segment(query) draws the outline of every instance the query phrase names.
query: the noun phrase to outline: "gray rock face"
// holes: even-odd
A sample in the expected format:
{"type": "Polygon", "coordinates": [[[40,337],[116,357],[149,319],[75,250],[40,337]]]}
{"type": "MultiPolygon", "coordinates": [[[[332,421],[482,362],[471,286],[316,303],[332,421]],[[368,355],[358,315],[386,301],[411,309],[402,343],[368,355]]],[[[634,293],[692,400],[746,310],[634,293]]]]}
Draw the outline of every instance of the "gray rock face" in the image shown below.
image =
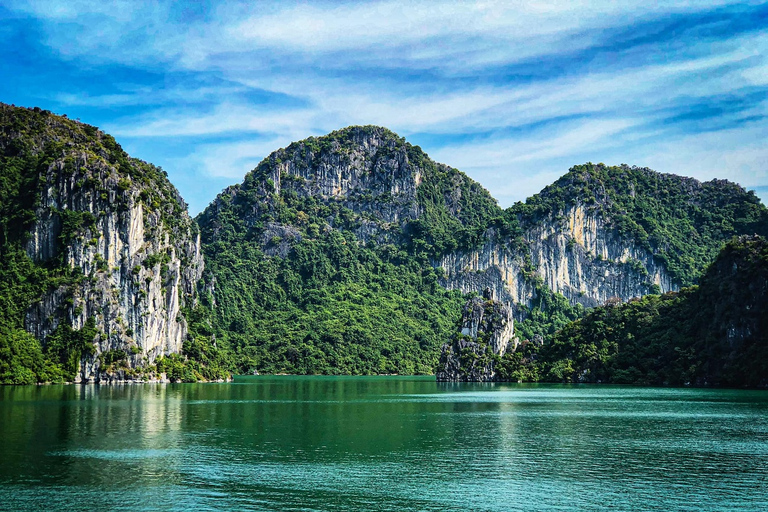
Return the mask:
{"type": "Polygon", "coordinates": [[[506,244],[498,242],[493,232],[487,233],[485,245],[475,250],[451,253],[433,262],[434,266],[444,268],[445,276],[441,283],[445,287],[471,293],[487,287],[492,290],[495,296],[508,303],[529,305],[536,292],[534,278],[540,279],[547,288],[568,298],[571,302],[590,307],[600,304],[613,297],[618,297],[625,301],[649,293],[655,284],[661,293],[678,290],[678,286],[670,277],[665,268],[654,261],[653,254],[618,236],[603,218],[578,205],[558,217],[553,216],[524,229],[524,239],[530,250],[532,267],[536,270],[534,276],[525,270],[525,263],[519,253],[512,251],[506,244]]]}
{"type": "Polygon", "coordinates": [[[78,284],[52,290],[27,311],[24,327],[42,341],[63,321],[77,329],[82,328],[88,318],[95,317],[97,329],[102,333],[96,341],[96,356],[81,365],[81,381],[94,381],[112,378],[100,374],[99,354],[112,350],[123,350],[128,354],[129,364],[133,368],[153,363],[157,356],[180,352],[187,333],[187,325],[180,308],[195,301],[196,287],[204,267],[198,232],[176,192],[169,184],[159,204],[149,208],[141,198],[146,186],[158,186],[135,183],[98,155],[84,151],[68,155],[70,162],[56,160],[39,179],[43,182],[35,219],[26,247],[27,254],[36,262],[45,262],[55,259],[83,274],[78,284]],[[67,242],[62,243],[64,217],[71,212],[80,215],[87,213],[93,221],[80,224],[67,242]],[[183,208],[177,212],[170,206],[174,202],[183,208]]]}
{"type": "Polygon", "coordinates": [[[393,134],[383,129],[368,130],[359,128],[350,131],[350,137],[343,142],[333,141],[330,147],[324,150],[313,147],[311,141],[302,142],[299,152],[290,147],[272,156],[275,162],[271,177],[279,194],[281,187],[290,187],[300,195],[335,199],[357,214],[366,213],[379,223],[397,224],[418,217],[419,211],[415,193],[422,180],[421,169],[409,162],[405,149],[397,147],[397,142],[393,134]],[[282,155],[290,156],[290,160],[282,161],[282,155]]]}
{"type": "MultiPolygon", "coordinates": [[[[271,213],[277,197],[285,193],[301,198],[312,198],[335,207],[342,207],[350,210],[356,226],[350,228],[361,242],[392,242],[400,237],[403,224],[420,216],[420,210],[416,194],[423,177],[422,168],[410,161],[404,145],[396,135],[383,128],[373,127],[352,127],[343,131],[345,136],[334,137],[335,132],[321,139],[310,138],[274,152],[249,174],[242,185],[231,187],[224,191],[201,216],[201,225],[211,224],[215,235],[216,216],[230,203],[241,206],[239,213],[249,226],[256,225],[265,213],[271,213]]],[[[268,255],[284,256],[289,244],[270,243],[273,236],[270,232],[269,240],[262,240],[262,245],[268,255]]],[[[319,230],[338,228],[339,219],[331,215],[319,230]]],[[[274,232],[277,228],[273,223],[265,230],[274,232]]]]}
{"type": "Polygon", "coordinates": [[[464,307],[458,334],[450,342],[443,345],[436,377],[437,381],[448,382],[470,381],[477,382],[489,382],[495,380],[494,358],[502,356],[509,350],[516,350],[517,340],[514,336],[514,321],[511,308],[503,303],[493,300],[491,289],[485,289],[484,298],[476,297],[468,301],[464,307]]]}
{"type": "MultiPolygon", "coordinates": [[[[433,266],[443,268],[444,276],[440,285],[472,294],[489,287],[497,299],[512,305],[530,305],[537,292],[537,279],[551,290],[587,307],[598,305],[613,297],[625,300],[646,294],[658,287],[658,291],[664,292],[678,289],[663,267],[655,262],[651,253],[620,237],[601,215],[583,206],[575,206],[564,212],[552,212],[550,217],[524,227],[523,237],[532,258],[526,265],[519,250],[510,248],[508,240],[500,240],[492,227],[486,234],[485,243],[472,250],[455,251],[432,261],[433,266]]],[[[285,191],[300,197],[312,197],[326,203],[340,205],[354,212],[357,224],[354,233],[361,242],[398,242],[405,224],[423,215],[417,195],[425,175],[418,164],[411,161],[399,138],[385,129],[374,127],[354,127],[344,131],[344,137],[311,138],[277,151],[268,157],[240,187],[232,187],[219,196],[210,211],[215,215],[217,203],[235,201],[244,193],[267,198],[274,197],[285,191]]],[[[300,239],[290,226],[268,224],[261,239],[265,254],[285,257],[294,240],[300,239]]],[[[458,187],[444,198],[449,211],[456,215],[462,188],[458,187]]],[[[271,204],[269,199],[250,207],[254,225],[260,215],[269,209],[271,204]]],[[[333,229],[338,219],[331,217],[322,229],[333,229]]]]}

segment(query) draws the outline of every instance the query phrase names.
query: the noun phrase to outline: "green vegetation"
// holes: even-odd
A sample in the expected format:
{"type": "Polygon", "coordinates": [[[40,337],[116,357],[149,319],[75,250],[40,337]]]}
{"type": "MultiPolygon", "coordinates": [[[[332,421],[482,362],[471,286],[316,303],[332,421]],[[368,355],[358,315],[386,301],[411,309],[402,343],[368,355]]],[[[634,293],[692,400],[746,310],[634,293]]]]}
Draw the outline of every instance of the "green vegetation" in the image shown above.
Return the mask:
{"type": "Polygon", "coordinates": [[[229,346],[240,371],[258,370],[263,373],[344,374],[431,373],[441,345],[450,333],[463,301],[459,294],[447,292],[437,285],[437,274],[433,269],[392,245],[365,247],[349,234],[333,230],[299,244],[284,258],[267,256],[252,242],[219,241],[207,246],[208,268],[216,277],[217,286],[214,328],[219,346],[229,346]]]}
{"type": "MultiPolygon", "coordinates": [[[[74,379],[82,359],[93,357],[98,336],[94,318],[90,318],[81,330],[73,330],[68,323],[68,311],[74,303],[73,296],[94,276],[84,276],[80,268],[72,268],[65,263],[66,248],[76,241],[89,240],[94,246],[98,241],[98,219],[93,213],[69,207],[41,209],[39,203],[44,189],[60,182],[74,181],[73,192],[112,203],[117,210],[126,206],[128,194],[138,187],[145,210],[159,210],[163,228],[172,235],[184,218],[185,206],[161,169],[128,156],[112,137],[91,126],[82,124],[37,108],[27,109],[0,104],[0,383],[62,382],[74,379]],[[59,319],[57,329],[44,340],[38,340],[24,330],[24,319],[28,309],[53,290],[64,291],[63,307],[53,315],[59,319]],[[30,231],[38,217],[50,220],[50,225],[61,229],[51,234],[55,241],[54,254],[46,261],[31,261],[25,250],[30,231]]],[[[119,367],[123,364],[116,353],[101,354],[106,366],[119,367]]],[[[107,270],[107,262],[98,256],[96,270],[107,270]]],[[[61,193],[61,187],[53,186],[55,197],[61,193]]],[[[73,312],[78,316],[82,310],[74,307],[73,312]]],[[[162,264],[168,256],[157,256],[162,264]]]]}
{"type": "Polygon", "coordinates": [[[479,223],[501,212],[486,191],[457,171],[431,162],[420,150],[380,127],[353,128],[295,144],[272,155],[247,176],[241,186],[227,190],[199,218],[208,270],[216,278],[216,308],[211,308],[213,329],[220,347],[229,349],[240,371],[317,374],[408,374],[432,372],[442,343],[449,337],[464,300],[458,293],[448,293],[437,284],[441,273],[430,265],[429,256],[467,244],[468,232],[462,226],[479,223]],[[375,197],[351,197],[341,202],[307,194],[303,178],[282,173],[279,195],[270,176],[276,175],[278,162],[289,161],[300,168],[305,162],[316,165],[333,157],[324,151],[351,152],[351,139],[376,136],[382,142],[375,154],[369,156],[371,163],[397,158],[410,166],[398,169],[406,179],[418,171],[424,180],[413,198],[392,197],[381,181],[391,180],[391,175],[376,176],[377,168],[359,170],[364,179],[371,179],[370,190],[381,192],[375,197]],[[405,217],[413,207],[420,208],[424,216],[406,223],[402,232],[377,221],[379,236],[364,242],[353,234],[365,222],[377,222],[362,212],[377,207],[372,202],[402,209],[405,217]],[[453,184],[462,192],[459,198],[453,184]]]}
{"type": "Polygon", "coordinates": [[[594,308],[584,318],[566,326],[539,350],[532,346],[508,357],[502,365],[504,379],[560,382],[595,382],[654,385],[685,385],[768,386],[768,240],[757,236],[742,236],[729,242],[702,278],[700,285],[662,296],[651,295],[622,304],[615,304],[594,308]]]}
{"type": "Polygon", "coordinates": [[[81,360],[86,356],[93,356],[95,352],[94,341],[98,333],[96,329],[94,320],[91,316],[82,329],[76,330],[64,323],[59,324],[58,328],[47,338],[45,353],[53,362],[61,367],[63,380],[73,381],[79,370],[81,360]]]}
{"type": "Polygon", "coordinates": [[[420,216],[408,224],[406,230],[411,251],[415,254],[425,254],[431,257],[435,257],[460,249],[468,249],[476,247],[484,241],[484,234],[490,225],[503,223],[503,213],[495,201],[483,187],[455,169],[434,162],[417,146],[404,143],[408,159],[414,166],[421,170],[423,180],[417,191],[417,199],[420,210],[420,216]]]}
{"type": "Polygon", "coordinates": [[[722,179],[701,183],[691,178],[659,173],[643,168],[588,163],[574,167],[565,175],[536,195],[512,207],[524,227],[551,216],[556,217],[569,207],[580,205],[605,216],[622,237],[627,237],[654,254],[655,259],[667,269],[672,278],[684,286],[692,285],[714,259],[724,243],[735,235],[752,233],[768,236],[768,211],[752,191],[748,192],[738,185],[722,179]]]}
{"type": "MultiPolygon", "coordinates": [[[[683,285],[693,285],[726,240],[738,233],[768,234],[768,211],[753,194],[723,180],[705,183],[643,169],[588,164],[572,168],[568,174],[527,201],[502,210],[486,190],[458,170],[433,162],[422,150],[382,127],[353,127],[295,143],[272,154],[247,175],[241,185],[227,188],[199,218],[207,271],[199,303],[182,311],[191,328],[182,353],[158,359],[153,369],[175,380],[217,380],[232,372],[327,374],[432,373],[442,344],[451,337],[465,299],[438,286],[444,272],[432,266],[443,255],[493,242],[503,244],[514,254],[535,294],[532,303],[516,306],[525,319],[515,325],[523,347],[495,362],[501,375],[514,380],[593,381],[653,383],[736,382],[730,370],[707,367],[718,346],[700,331],[665,331],[658,319],[671,318],[679,330],[700,310],[725,321],[740,314],[737,306],[718,312],[703,304],[706,285],[676,294],[646,297],[631,304],[598,308],[579,321],[586,311],[548,289],[537,275],[525,237],[527,230],[541,222],[563,222],[565,210],[577,204],[604,217],[618,234],[648,250],[683,285]],[[344,169],[345,177],[334,182],[331,169],[344,169]],[[671,335],[680,341],[668,347],[671,335]]],[[[73,243],[99,244],[99,217],[70,207],[39,209],[42,187],[64,175],[78,192],[125,209],[133,197],[161,217],[160,227],[145,223],[147,238],[188,229],[184,203],[162,169],[129,157],[112,137],[94,128],[39,110],[0,106],[0,313],[0,384],[72,380],[81,359],[91,357],[98,334],[93,318],[78,332],[64,322],[45,340],[37,340],[23,329],[26,310],[54,289],[64,289],[68,307],[75,305],[76,288],[96,279],[64,264],[65,249],[73,243]],[[55,255],[47,262],[32,262],[24,247],[37,215],[57,226],[55,255]]],[[[131,347],[101,353],[100,364],[113,370],[128,370],[131,347]]],[[[146,270],[168,272],[170,253],[157,253],[132,268],[134,278],[146,270]]],[[[647,272],[640,260],[624,263],[627,272],[647,272]]],[[[95,258],[96,271],[110,270],[101,256],[95,258]]]]}
{"type": "MultiPolygon", "coordinates": [[[[604,216],[617,232],[653,252],[674,278],[686,284],[694,282],[726,239],[735,233],[765,230],[768,215],[754,195],[727,181],[705,183],[637,168],[591,165],[578,166],[540,194],[502,211],[484,189],[455,169],[432,162],[424,152],[388,131],[377,127],[353,127],[296,143],[267,157],[239,186],[229,188],[199,217],[208,269],[216,282],[216,308],[208,301],[211,330],[225,359],[242,371],[301,373],[422,373],[433,369],[439,347],[449,336],[463,300],[436,287],[441,271],[430,264],[443,254],[484,244],[489,233],[519,255],[523,270],[536,291],[532,304],[516,306],[525,319],[517,324],[517,335],[525,341],[521,350],[499,363],[509,377],[533,380],[547,377],[537,363],[538,342],[548,340],[585,312],[549,290],[537,276],[524,235],[527,228],[541,221],[559,221],[567,208],[579,204],[604,216]],[[330,197],[321,195],[321,167],[350,166],[362,189],[330,197]],[[381,219],[397,211],[400,223],[388,224],[381,219]],[[373,234],[359,237],[363,225],[375,227],[373,234]],[[398,180],[399,194],[392,194],[392,180],[398,180]],[[377,144],[360,143],[374,138],[377,144]]],[[[627,270],[642,274],[646,268],[635,260],[626,263],[627,270]]]]}
{"type": "Polygon", "coordinates": [[[193,382],[204,380],[209,381],[225,380],[231,376],[231,372],[237,368],[226,340],[223,348],[219,348],[210,320],[212,314],[206,307],[199,305],[192,309],[187,309],[183,312],[188,324],[191,335],[183,342],[182,355],[176,354],[159,358],[156,362],[156,368],[159,374],[165,372],[168,379],[172,381],[193,382]]]}
{"type": "Polygon", "coordinates": [[[524,320],[516,323],[515,328],[516,336],[523,340],[548,339],[558,331],[573,321],[583,316],[585,311],[580,304],[573,305],[562,295],[553,292],[544,286],[539,279],[536,288],[536,296],[532,301],[531,306],[519,306],[525,314],[524,320]]]}

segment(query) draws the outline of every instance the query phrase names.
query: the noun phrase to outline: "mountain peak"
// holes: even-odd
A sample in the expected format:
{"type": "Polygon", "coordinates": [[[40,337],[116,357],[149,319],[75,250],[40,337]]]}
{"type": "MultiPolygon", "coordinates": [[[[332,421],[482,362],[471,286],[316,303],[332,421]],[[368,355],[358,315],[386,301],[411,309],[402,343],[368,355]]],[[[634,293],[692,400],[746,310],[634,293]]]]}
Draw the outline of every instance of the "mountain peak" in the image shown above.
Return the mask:
{"type": "Polygon", "coordinates": [[[495,201],[484,188],[456,169],[434,162],[417,146],[412,145],[387,128],[376,126],[351,126],[320,137],[310,137],[273,152],[248,174],[235,194],[222,194],[199,217],[204,230],[226,203],[236,210],[249,227],[282,218],[281,211],[285,205],[302,211],[315,210],[318,202],[331,209],[326,215],[327,226],[355,225],[354,231],[364,241],[381,236],[387,240],[403,235],[406,225],[419,219],[418,230],[430,235],[439,234],[454,239],[465,225],[474,223],[476,219],[498,216],[501,212],[495,201]],[[452,226],[448,229],[423,229],[436,223],[452,226]]]}
{"type": "Polygon", "coordinates": [[[37,365],[36,376],[25,375],[20,380],[86,380],[138,374],[140,368],[152,363],[161,355],[179,352],[188,328],[181,309],[195,301],[197,283],[203,269],[198,232],[174,186],[160,168],[128,156],[113,137],[93,127],[41,109],[0,105],[0,167],[4,184],[0,189],[0,260],[18,265],[20,270],[0,277],[6,300],[0,310],[0,330],[9,328],[19,333],[22,326],[37,338],[26,345],[33,352],[43,346],[55,371],[50,374],[44,365],[37,365]]]}

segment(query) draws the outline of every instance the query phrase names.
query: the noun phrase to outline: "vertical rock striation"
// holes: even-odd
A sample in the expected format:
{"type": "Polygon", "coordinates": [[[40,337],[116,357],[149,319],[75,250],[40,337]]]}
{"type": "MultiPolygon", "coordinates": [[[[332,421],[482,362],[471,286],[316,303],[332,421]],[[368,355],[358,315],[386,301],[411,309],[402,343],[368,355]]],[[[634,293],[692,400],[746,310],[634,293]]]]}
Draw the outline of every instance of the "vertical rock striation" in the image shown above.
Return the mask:
{"type": "Polygon", "coordinates": [[[509,350],[516,350],[517,340],[514,336],[514,321],[510,307],[499,301],[494,300],[491,289],[485,289],[483,298],[477,297],[471,299],[465,304],[458,332],[449,343],[443,345],[436,375],[437,382],[455,382],[464,381],[487,382],[496,380],[495,364],[497,359],[502,356],[509,350]]]}
{"type": "MultiPolygon", "coordinates": [[[[399,236],[401,226],[419,216],[420,208],[417,199],[417,189],[423,180],[423,169],[411,161],[402,140],[390,131],[379,127],[352,127],[321,138],[310,138],[274,152],[246,177],[242,184],[226,188],[200,216],[200,224],[212,230],[211,237],[216,238],[217,216],[234,204],[248,227],[258,225],[265,215],[274,214],[276,198],[282,197],[314,198],[344,208],[355,221],[354,233],[361,241],[378,240],[392,240],[399,236]]],[[[264,233],[263,247],[267,247],[272,237],[281,235],[292,228],[272,222],[264,233]]],[[[340,220],[331,215],[327,218],[328,228],[338,228],[340,220]]],[[[283,254],[288,247],[283,248],[273,254],[283,254]]]]}
{"type": "Polygon", "coordinates": [[[537,281],[553,292],[562,294],[574,304],[578,303],[590,308],[616,296],[625,301],[654,291],[662,293],[677,290],[679,286],[653,257],[653,253],[622,237],[597,213],[588,211],[580,204],[558,216],[552,215],[528,226],[523,235],[530,259],[526,260],[520,252],[510,248],[506,241],[499,241],[493,232],[487,233],[485,243],[476,249],[451,253],[434,260],[434,265],[444,269],[445,275],[441,283],[445,287],[471,293],[487,287],[493,290],[495,296],[509,303],[528,305],[537,293],[537,281]]]}
{"type": "Polygon", "coordinates": [[[23,244],[27,254],[36,264],[68,277],[52,284],[39,301],[30,306],[24,319],[24,328],[44,342],[62,323],[79,330],[92,317],[99,334],[95,341],[95,355],[82,361],[80,379],[86,381],[113,378],[101,371],[102,354],[115,350],[127,362],[125,369],[151,364],[158,356],[181,352],[188,328],[181,308],[194,302],[197,284],[204,267],[197,227],[186,213],[186,206],[162,170],[139,160],[128,157],[111,137],[96,129],[44,111],[23,109],[3,105],[0,111],[5,129],[0,137],[0,149],[38,165],[26,171],[37,173],[35,190],[28,191],[33,215],[23,244]]]}

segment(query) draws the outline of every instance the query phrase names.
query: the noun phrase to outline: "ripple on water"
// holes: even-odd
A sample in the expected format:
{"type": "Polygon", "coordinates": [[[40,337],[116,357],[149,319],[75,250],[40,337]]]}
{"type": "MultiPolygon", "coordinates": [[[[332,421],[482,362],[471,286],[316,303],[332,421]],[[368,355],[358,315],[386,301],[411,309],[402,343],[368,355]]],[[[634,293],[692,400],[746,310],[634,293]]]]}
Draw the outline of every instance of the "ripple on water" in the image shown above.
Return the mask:
{"type": "Polygon", "coordinates": [[[156,387],[83,391],[74,387],[64,389],[4,390],[0,406],[0,510],[81,510],[84,503],[108,510],[186,510],[495,511],[690,511],[694,510],[751,511],[768,510],[768,393],[719,390],[629,388],[601,386],[445,386],[423,379],[251,379],[236,385],[156,387]]]}

